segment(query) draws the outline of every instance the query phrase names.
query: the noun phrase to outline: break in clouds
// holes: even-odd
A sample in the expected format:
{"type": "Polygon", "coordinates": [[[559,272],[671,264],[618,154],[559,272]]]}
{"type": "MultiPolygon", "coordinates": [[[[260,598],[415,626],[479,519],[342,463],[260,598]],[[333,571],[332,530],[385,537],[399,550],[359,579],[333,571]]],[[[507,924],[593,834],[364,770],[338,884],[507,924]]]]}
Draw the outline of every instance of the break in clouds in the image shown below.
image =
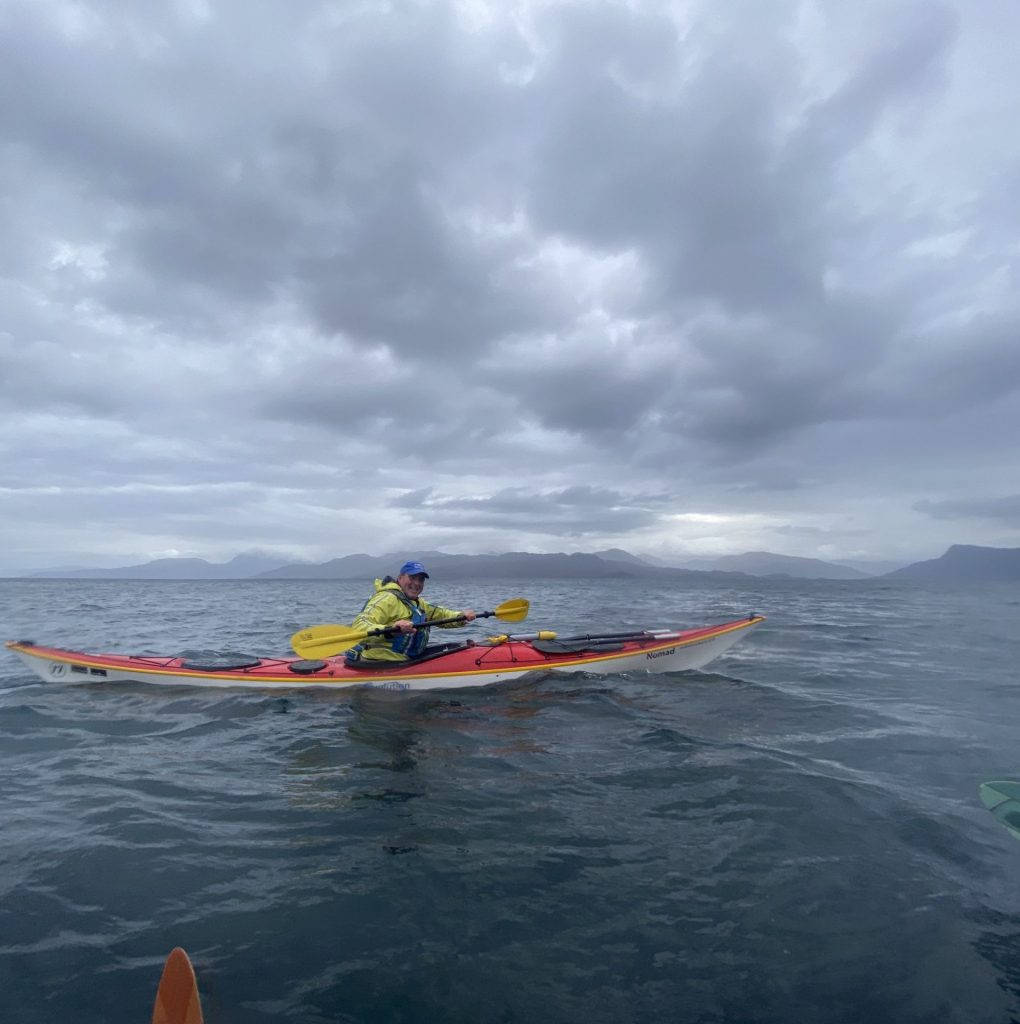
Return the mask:
{"type": "Polygon", "coordinates": [[[1012,55],[1020,14],[1009,5],[653,2],[104,3],[10,0],[0,7],[0,166],[4,246],[0,246],[3,571],[142,559],[174,552],[222,560],[250,547],[317,559],[362,550],[588,550],[611,545],[658,556],[761,549],[826,558],[929,558],[952,542],[1020,544],[1014,497],[1020,417],[1015,221],[1019,82],[1012,55]]]}

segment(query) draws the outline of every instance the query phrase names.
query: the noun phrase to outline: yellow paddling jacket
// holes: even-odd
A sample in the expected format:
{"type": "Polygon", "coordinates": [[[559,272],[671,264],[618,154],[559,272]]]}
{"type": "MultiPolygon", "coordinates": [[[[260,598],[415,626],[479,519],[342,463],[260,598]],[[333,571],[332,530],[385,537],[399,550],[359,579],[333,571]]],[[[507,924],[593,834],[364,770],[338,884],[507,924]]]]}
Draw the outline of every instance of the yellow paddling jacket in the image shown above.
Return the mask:
{"type": "MultiPolygon", "coordinates": [[[[404,595],[398,583],[388,577],[384,580],[375,579],[375,592],[366,602],[363,608],[353,621],[352,627],[358,630],[392,626],[397,621],[406,619],[417,625],[458,616],[460,611],[430,604],[422,599],[413,600],[404,595]]],[[[428,642],[429,628],[422,628],[406,634],[400,633],[390,637],[380,635],[366,638],[348,653],[348,660],[361,661],[406,661],[420,655],[428,642]]],[[[463,621],[441,624],[439,628],[459,628],[467,624],[463,621]]]]}

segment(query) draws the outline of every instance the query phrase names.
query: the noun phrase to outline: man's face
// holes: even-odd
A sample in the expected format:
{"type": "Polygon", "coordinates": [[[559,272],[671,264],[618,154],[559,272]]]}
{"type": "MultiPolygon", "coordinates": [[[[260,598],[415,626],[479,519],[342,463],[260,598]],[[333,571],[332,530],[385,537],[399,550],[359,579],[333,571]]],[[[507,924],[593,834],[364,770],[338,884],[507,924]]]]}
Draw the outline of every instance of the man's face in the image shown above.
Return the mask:
{"type": "Polygon", "coordinates": [[[421,594],[425,584],[426,576],[422,574],[411,575],[405,574],[398,575],[397,581],[403,593],[410,599],[417,599],[421,594]]]}

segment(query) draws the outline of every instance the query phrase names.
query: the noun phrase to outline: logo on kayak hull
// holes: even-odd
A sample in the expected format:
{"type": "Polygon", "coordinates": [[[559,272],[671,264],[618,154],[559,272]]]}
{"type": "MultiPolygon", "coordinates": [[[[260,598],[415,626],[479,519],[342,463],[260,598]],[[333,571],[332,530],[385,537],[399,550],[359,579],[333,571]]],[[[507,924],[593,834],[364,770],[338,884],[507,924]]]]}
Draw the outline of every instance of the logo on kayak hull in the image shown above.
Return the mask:
{"type": "Polygon", "coordinates": [[[655,659],[665,657],[674,654],[676,650],[676,647],[654,652],[649,652],[645,655],[647,659],[655,659]]]}

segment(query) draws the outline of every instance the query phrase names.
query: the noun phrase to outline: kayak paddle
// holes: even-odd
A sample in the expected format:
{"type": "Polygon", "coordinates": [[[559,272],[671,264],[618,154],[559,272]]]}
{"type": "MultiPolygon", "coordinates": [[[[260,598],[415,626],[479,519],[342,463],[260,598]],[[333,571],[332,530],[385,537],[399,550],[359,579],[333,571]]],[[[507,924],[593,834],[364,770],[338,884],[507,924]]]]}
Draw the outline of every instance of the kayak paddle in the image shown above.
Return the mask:
{"type": "Polygon", "coordinates": [[[181,947],[175,947],[167,957],[157,991],[152,1018],[152,1024],[204,1024],[195,975],[187,953],[181,947]]]}
{"type": "Polygon", "coordinates": [[[556,631],[544,630],[538,632],[526,634],[501,634],[487,637],[488,642],[495,644],[502,644],[514,641],[554,640],[557,636],[556,631]]]}
{"type": "MultiPolygon", "coordinates": [[[[291,637],[292,648],[299,657],[306,659],[327,657],[339,654],[370,636],[394,636],[398,631],[392,627],[382,627],[366,630],[338,624],[323,624],[302,629],[291,637]]],[[[505,602],[493,610],[476,614],[476,619],[494,616],[505,621],[516,622],[521,621],[528,615],[529,605],[528,600],[517,598],[505,602]]],[[[419,629],[465,621],[462,615],[445,619],[435,620],[417,625],[413,628],[419,629]]]]}

